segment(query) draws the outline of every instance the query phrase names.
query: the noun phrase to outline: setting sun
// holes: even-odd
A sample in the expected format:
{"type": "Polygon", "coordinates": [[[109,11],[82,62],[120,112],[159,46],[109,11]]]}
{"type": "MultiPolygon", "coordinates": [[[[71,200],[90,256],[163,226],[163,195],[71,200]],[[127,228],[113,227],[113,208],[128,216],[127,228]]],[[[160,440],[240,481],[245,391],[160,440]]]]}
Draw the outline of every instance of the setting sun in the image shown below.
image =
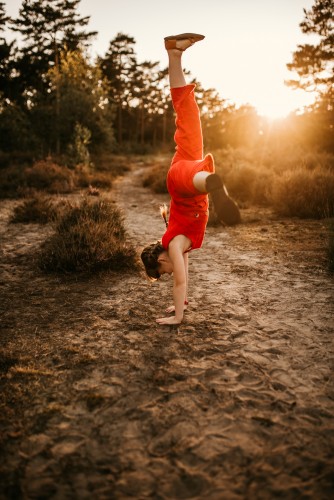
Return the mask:
{"type": "Polygon", "coordinates": [[[298,91],[293,91],[287,88],[282,88],[272,92],[272,95],[266,95],[259,93],[259,95],[254,94],[253,103],[259,115],[264,116],[270,119],[284,118],[292,112],[298,109],[301,109],[305,106],[312,103],[314,99],[314,97],[310,95],[308,101],[305,98],[304,92],[298,91]]]}

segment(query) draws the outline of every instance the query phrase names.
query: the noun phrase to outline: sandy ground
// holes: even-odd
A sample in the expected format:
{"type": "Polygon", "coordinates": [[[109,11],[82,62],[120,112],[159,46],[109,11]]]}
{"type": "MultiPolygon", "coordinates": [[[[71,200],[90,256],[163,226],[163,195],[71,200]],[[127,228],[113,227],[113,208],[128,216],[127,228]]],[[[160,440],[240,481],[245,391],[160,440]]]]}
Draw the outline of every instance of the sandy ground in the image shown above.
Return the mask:
{"type": "MultiPolygon", "coordinates": [[[[208,229],[204,247],[190,255],[190,303],[184,322],[179,327],[159,326],[154,321],[170,303],[171,282],[169,276],[152,285],[140,275],[109,273],[89,278],[47,276],[38,271],[33,258],[50,229],[36,225],[7,224],[16,201],[0,201],[1,273],[0,283],[1,333],[1,451],[0,498],[101,499],[317,499],[334,498],[333,278],[326,271],[326,230],[323,222],[278,219],[268,210],[243,210],[244,223],[236,228],[212,227],[208,229]]],[[[158,212],[159,204],[168,198],[163,195],[154,195],[140,186],[141,165],[134,171],[118,181],[113,196],[124,212],[129,237],[139,249],[162,235],[163,223],[158,212]]]]}

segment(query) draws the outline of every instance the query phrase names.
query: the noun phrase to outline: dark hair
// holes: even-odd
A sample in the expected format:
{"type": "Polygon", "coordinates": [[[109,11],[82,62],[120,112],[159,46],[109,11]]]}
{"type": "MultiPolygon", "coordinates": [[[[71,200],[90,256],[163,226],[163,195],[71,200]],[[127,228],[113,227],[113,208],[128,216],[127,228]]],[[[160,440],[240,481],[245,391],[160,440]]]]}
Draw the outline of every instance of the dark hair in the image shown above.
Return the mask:
{"type": "Polygon", "coordinates": [[[145,268],[147,274],[150,279],[155,280],[159,279],[161,275],[158,270],[159,265],[158,260],[159,256],[165,250],[160,241],[157,241],[146,246],[143,250],[141,254],[141,258],[145,268]]]}

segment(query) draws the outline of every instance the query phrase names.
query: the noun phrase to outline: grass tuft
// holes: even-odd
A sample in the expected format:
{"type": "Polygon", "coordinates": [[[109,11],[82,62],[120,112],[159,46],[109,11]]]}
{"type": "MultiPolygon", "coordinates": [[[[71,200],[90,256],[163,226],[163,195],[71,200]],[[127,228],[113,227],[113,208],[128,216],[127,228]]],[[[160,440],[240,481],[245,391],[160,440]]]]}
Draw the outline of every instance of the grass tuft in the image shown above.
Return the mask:
{"type": "Polygon", "coordinates": [[[334,175],[328,170],[321,169],[307,170],[300,168],[292,171],[284,172],[275,182],[272,189],[272,202],[274,207],[279,214],[286,216],[296,216],[302,218],[312,218],[319,219],[334,216],[334,175]]]}
{"type": "MultiPolygon", "coordinates": [[[[334,216],[334,155],[319,153],[309,153],[300,151],[267,149],[250,149],[227,149],[214,152],[216,171],[222,178],[230,195],[243,207],[258,205],[271,207],[280,214],[286,216],[294,216],[302,218],[325,218],[334,216]]],[[[157,193],[167,193],[166,176],[168,169],[168,161],[149,167],[143,182],[144,187],[148,187],[157,193]]],[[[215,222],[211,220],[210,224],[215,222]]]]}
{"type": "Polygon", "coordinates": [[[48,197],[47,197],[37,192],[32,197],[22,202],[21,204],[14,208],[13,216],[10,220],[11,223],[25,223],[23,224],[32,223],[47,224],[55,219],[58,213],[58,209],[52,200],[48,197]]]}
{"type": "Polygon", "coordinates": [[[110,173],[102,172],[90,171],[87,167],[83,166],[78,166],[75,170],[75,179],[76,185],[80,188],[89,188],[91,185],[93,188],[110,189],[112,186],[112,176],[110,173]]]}
{"type": "Polygon", "coordinates": [[[155,165],[149,169],[148,173],[144,176],[143,183],[143,187],[149,187],[153,192],[158,193],[167,193],[166,178],[169,167],[168,162],[155,165]]]}
{"type": "Polygon", "coordinates": [[[75,177],[74,172],[65,166],[61,166],[49,159],[36,162],[32,167],[25,169],[25,180],[26,186],[39,190],[42,190],[52,194],[57,193],[68,193],[73,191],[75,184],[75,177]]]}
{"type": "Polygon", "coordinates": [[[134,247],[126,241],[126,234],[122,215],[118,209],[109,201],[102,199],[97,201],[87,198],[82,201],[80,205],[68,207],[57,221],[55,225],[55,233],[46,241],[42,247],[39,260],[41,269],[47,272],[91,272],[105,269],[116,270],[137,270],[137,257],[134,247]]]}

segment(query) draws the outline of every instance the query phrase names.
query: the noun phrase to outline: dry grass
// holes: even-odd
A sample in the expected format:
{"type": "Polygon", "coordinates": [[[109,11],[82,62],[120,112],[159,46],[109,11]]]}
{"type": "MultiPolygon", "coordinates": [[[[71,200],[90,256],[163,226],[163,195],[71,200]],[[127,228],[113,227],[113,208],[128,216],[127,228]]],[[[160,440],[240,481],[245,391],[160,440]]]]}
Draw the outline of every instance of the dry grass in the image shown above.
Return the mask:
{"type": "Polygon", "coordinates": [[[243,204],[272,206],[279,214],[287,216],[295,216],[303,218],[320,218],[332,216],[334,208],[334,156],[323,153],[314,153],[295,150],[253,150],[232,150],[220,151],[215,154],[217,172],[221,174],[231,195],[243,204]]]}
{"type": "Polygon", "coordinates": [[[75,175],[73,171],[66,167],[58,165],[51,160],[43,160],[36,163],[32,167],[25,169],[25,183],[28,188],[32,188],[54,194],[57,193],[69,193],[73,191],[75,186],[75,175]]]}
{"type": "Polygon", "coordinates": [[[131,159],[129,156],[108,154],[101,153],[98,155],[92,156],[92,160],[94,165],[95,172],[106,172],[110,174],[115,177],[127,173],[131,168],[131,159]]]}
{"type": "Polygon", "coordinates": [[[20,196],[26,197],[27,193],[31,190],[40,191],[50,194],[62,194],[71,193],[77,190],[92,187],[98,189],[111,190],[113,179],[119,175],[123,175],[130,170],[132,160],[124,156],[109,155],[105,154],[94,157],[94,166],[77,165],[75,168],[71,169],[64,165],[62,161],[58,162],[50,158],[36,162],[30,165],[19,163],[14,163],[14,158],[12,164],[7,157],[6,162],[1,170],[0,181],[0,198],[14,198],[20,196]]]}
{"type": "MultiPolygon", "coordinates": [[[[231,196],[243,207],[254,205],[271,206],[280,214],[286,216],[296,216],[302,218],[319,218],[330,217],[334,215],[334,156],[323,153],[315,153],[287,150],[258,150],[244,149],[234,150],[218,150],[214,154],[217,173],[221,175],[231,196]]],[[[150,168],[144,180],[143,185],[151,188],[155,193],[166,193],[166,175],[168,168],[168,163],[157,165],[150,168]]]]}
{"type": "Polygon", "coordinates": [[[281,176],[276,179],[272,189],[272,203],[276,211],[282,215],[287,216],[297,216],[301,218],[315,218],[319,219],[329,217],[334,215],[334,174],[328,170],[319,168],[312,171],[300,168],[296,170],[284,172],[281,176]]]}
{"type": "Polygon", "coordinates": [[[110,173],[102,172],[95,172],[91,170],[84,166],[78,166],[75,170],[75,183],[77,187],[82,188],[89,188],[90,186],[94,188],[109,189],[112,187],[112,181],[113,177],[110,173]]]}
{"type": "Polygon", "coordinates": [[[145,177],[144,175],[143,184],[144,187],[150,187],[154,193],[167,193],[166,181],[166,177],[169,167],[169,162],[162,162],[164,163],[154,164],[150,169],[149,167],[148,172],[145,177]]]}
{"type": "Polygon", "coordinates": [[[33,223],[46,224],[54,220],[57,216],[59,212],[59,208],[52,199],[36,191],[31,198],[25,200],[19,205],[15,207],[12,218],[11,218],[10,222],[15,223],[33,223]]]}
{"type": "Polygon", "coordinates": [[[43,245],[40,256],[40,267],[46,272],[91,272],[103,269],[122,270],[130,269],[135,270],[137,266],[137,258],[135,250],[126,240],[123,218],[119,210],[109,201],[102,199],[95,201],[84,199],[80,205],[68,207],[55,225],[55,232],[43,245]]]}

